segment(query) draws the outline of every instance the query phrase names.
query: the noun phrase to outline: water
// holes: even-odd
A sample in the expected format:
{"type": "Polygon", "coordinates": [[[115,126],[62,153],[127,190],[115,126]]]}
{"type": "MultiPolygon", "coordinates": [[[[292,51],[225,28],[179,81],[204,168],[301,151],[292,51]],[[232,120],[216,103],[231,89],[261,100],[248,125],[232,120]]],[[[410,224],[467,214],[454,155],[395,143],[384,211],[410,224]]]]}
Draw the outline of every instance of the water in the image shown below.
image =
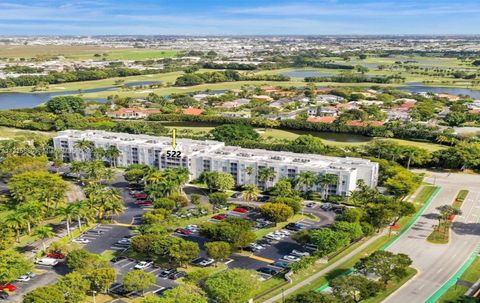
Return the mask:
{"type": "Polygon", "coordinates": [[[404,90],[411,92],[418,93],[422,92],[441,93],[446,93],[454,95],[468,95],[475,99],[480,99],[480,90],[476,90],[464,88],[446,87],[431,87],[423,85],[421,82],[412,82],[414,83],[409,83],[405,86],[399,87],[399,89],[404,90]]]}
{"type": "Polygon", "coordinates": [[[288,76],[294,78],[317,77],[324,76],[330,76],[334,75],[336,74],[327,72],[309,71],[305,71],[299,70],[297,71],[291,71],[282,73],[279,75],[288,76]]]}
{"type": "MultiPolygon", "coordinates": [[[[0,93],[0,109],[8,109],[31,108],[39,105],[46,102],[52,98],[56,96],[71,95],[76,95],[80,93],[78,90],[76,91],[66,91],[47,93],[38,92],[34,93],[0,93]]],[[[107,87],[101,87],[97,88],[85,89],[81,90],[81,93],[93,93],[107,91],[113,91],[118,87],[114,86],[109,86],[107,87]]],[[[124,85],[129,87],[136,86],[144,85],[159,84],[159,81],[139,81],[126,83],[124,85]]],[[[94,98],[92,99],[87,99],[92,101],[103,102],[101,103],[107,102],[107,98],[94,98]]]]}

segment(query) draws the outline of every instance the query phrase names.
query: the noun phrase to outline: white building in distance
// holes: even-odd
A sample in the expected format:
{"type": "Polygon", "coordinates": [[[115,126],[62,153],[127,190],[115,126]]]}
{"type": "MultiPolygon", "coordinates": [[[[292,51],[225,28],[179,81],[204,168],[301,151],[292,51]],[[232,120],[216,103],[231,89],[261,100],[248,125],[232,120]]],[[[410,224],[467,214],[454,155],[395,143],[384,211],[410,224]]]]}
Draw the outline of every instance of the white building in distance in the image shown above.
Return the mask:
{"type": "MultiPolygon", "coordinates": [[[[259,149],[249,149],[232,146],[226,146],[223,142],[207,140],[178,139],[176,149],[172,149],[172,139],[168,137],[158,137],[146,135],[138,135],[92,130],[68,130],[59,133],[53,140],[55,149],[62,149],[65,162],[87,160],[92,157],[89,153],[76,148],[76,142],[83,140],[92,141],[95,147],[107,148],[115,145],[122,153],[116,161],[118,166],[128,166],[132,164],[145,164],[153,166],[161,170],[168,168],[184,167],[188,169],[192,178],[197,178],[205,171],[216,171],[230,173],[234,178],[237,185],[254,184],[263,187],[273,186],[277,181],[283,178],[294,178],[302,172],[310,171],[319,175],[332,174],[338,176],[338,183],[330,185],[328,189],[329,194],[348,195],[355,189],[358,180],[363,180],[368,186],[373,187],[377,186],[379,164],[369,160],[358,158],[324,156],[315,154],[305,154],[289,152],[270,151],[259,149]],[[258,180],[258,172],[264,169],[274,170],[275,176],[270,180],[264,181],[258,180]]],[[[321,191],[321,186],[312,189],[321,191]]]]}

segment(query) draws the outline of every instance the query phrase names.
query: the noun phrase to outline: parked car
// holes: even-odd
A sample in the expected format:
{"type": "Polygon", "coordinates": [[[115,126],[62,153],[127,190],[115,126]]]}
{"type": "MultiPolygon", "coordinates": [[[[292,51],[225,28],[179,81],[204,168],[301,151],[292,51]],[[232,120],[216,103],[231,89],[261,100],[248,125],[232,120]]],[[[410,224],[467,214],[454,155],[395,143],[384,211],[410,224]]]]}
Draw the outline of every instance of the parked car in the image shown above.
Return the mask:
{"type": "Polygon", "coordinates": [[[227,216],[226,214],[218,214],[213,216],[210,218],[217,220],[224,220],[228,217],[227,216]]]}
{"type": "Polygon", "coordinates": [[[54,266],[58,264],[59,263],[58,259],[50,258],[40,258],[35,261],[36,264],[41,265],[50,266],[54,266]]]}
{"type": "Polygon", "coordinates": [[[270,265],[277,267],[284,268],[286,268],[290,265],[288,264],[290,263],[281,261],[278,261],[274,262],[270,265]]]}
{"type": "Polygon", "coordinates": [[[150,201],[144,201],[136,203],[140,206],[153,206],[153,203],[150,201]]]}
{"type": "Polygon", "coordinates": [[[306,204],[306,207],[311,208],[315,207],[315,206],[318,204],[314,202],[310,202],[306,204]]]}
{"type": "Polygon", "coordinates": [[[332,209],[333,205],[330,203],[324,203],[321,207],[323,210],[328,211],[332,209]]]}
{"type": "Polygon", "coordinates": [[[176,272],[176,269],[172,268],[168,269],[166,269],[159,273],[158,277],[167,279],[171,274],[176,272]]]}
{"type": "Polygon", "coordinates": [[[272,268],[268,267],[262,267],[256,270],[259,272],[264,273],[269,275],[273,275],[272,276],[277,274],[278,272],[272,268]]]}
{"type": "Polygon", "coordinates": [[[47,255],[48,258],[59,259],[64,259],[65,257],[65,255],[59,252],[49,252],[47,255]]]}
{"type": "Polygon", "coordinates": [[[184,228],[178,228],[174,231],[177,233],[184,235],[189,235],[193,233],[189,230],[184,228]]]}
{"type": "Polygon", "coordinates": [[[8,291],[12,292],[17,290],[17,287],[14,285],[10,283],[5,284],[1,285],[0,286],[0,291],[8,290],[8,291]]]}
{"type": "Polygon", "coordinates": [[[290,223],[285,226],[285,229],[293,231],[299,231],[303,229],[304,228],[303,225],[302,225],[295,223],[290,223]]]}
{"type": "Polygon", "coordinates": [[[278,241],[280,241],[283,237],[279,235],[272,233],[270,233],[268,234],[264,237],[278,241]]]}
{"type": "Polygon", "coordinates": [[[309,252],[293,249],[295,250],[292,250],[291,254],[297,256],[303,257],[308,256],[310,256],[310,253],[309,252]]]}
{"type": "Polygon", "coordinates": [[[238,208],[234,208],[233,211],[235,212],[244,213],[248,213],[249,211],[248,209],[241,207],[236,207],[238,208]]]}
{"type": "Polygon", "coordinates": [[[118,241],[117,240],[117,244],[130,244],[130,239],[126,238],[124,238],[118,241]]]}
{"type": "Polygon", "coordinates": [[[267,247],[272,245],[272,241],[269,239],[264,239],[266,238],[262,239],[256,242],[263,247],[267,247]]]}
{"type": "Polygon", "coordinates": [[[143,261],[141,261],[135,265],[134,268],[134,269],[138,269],[137,270],[149,268],[151,265],[152,267],[153,262],[143,261]]]}
{"type": "Polygon", "coordinates": [[[292,255],[286,255],[281,258],[287,261],[290,261],[295,262],[300,260],[300,257],[292,255]]]}
{"type": "Polygon", "coordinates": [[[168,278],[172,280],[176,280],[185,276],[186,274],[186,272],[180,271],[176,272],[175,272],[169,275],[168,278]]]}
{"type": "Polygon", "coordinates": [[[27,272],[27,273],[23,275],[16,279],[16,281],[21,282],[27,282],[31,280],[31,278],[35,277],[35,274],[31,272],[27,272]]]}
{"type": "Polygon", "coordinates": [[[269,200],[269,196],[259,196],[257,200],[260,202],[267,202],[269,200]]]}
{"type": "Polygon", "coordinates": [[[193,225],[188,225],[184,228],[192,232],[197,232],[198,230],[198,225],[192,224],[193,225]]]}
{"type": "Polygon", "coordinates": [[[116,263],[122,260],[126,260],[128,258],[124,256],[116,256],[118,257],[114,257],[110,260],[112,263],[116,263]]]}
{"type": "Polygon", "coordinates": [[[137,193],[133,195],[135,196],[134,197],[139,200],[143,200],[147,199],[148,195],[145,193],[137,193]]]}
{"type": "Polygon", "coordinates": [[[73,242],[81,244],[86,244],[92,242],[88,239],[84,238],[76,238],[78,239],[74,239],[73,242]]]}
{"type": "Polygon", "coordinates": [[[200,257],[202,258],[198,258],[192,261],[191,263],[198,266],[202,266],[205,267],[210,265],[214,263],[215,261],[214,259],[208,258],[204,258],[200,257]]]}

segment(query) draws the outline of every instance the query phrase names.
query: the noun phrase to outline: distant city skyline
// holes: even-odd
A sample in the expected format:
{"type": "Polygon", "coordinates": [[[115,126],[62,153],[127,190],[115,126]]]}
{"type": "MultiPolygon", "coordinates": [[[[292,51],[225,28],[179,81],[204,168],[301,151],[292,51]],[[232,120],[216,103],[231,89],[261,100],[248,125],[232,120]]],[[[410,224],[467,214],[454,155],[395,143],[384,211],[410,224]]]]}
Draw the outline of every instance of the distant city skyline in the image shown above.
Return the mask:
{"type": "Polygon", "coordinates": [[[480,2],[470,0],[455,1],[437,0],[413,1],[345,0],[295,1],[259,1],[247,0],[243,1],[213,0],[156,1],[146,0],[141,2],[130,0],[89,0],[67,1],[45,0],[36,1],[26,0],[12,1],[0,1],[0,35],[134,35],[138,34],[153,35],[328,35],[446,35],[464,34],[471,35],[480,34],[480,2]]]}

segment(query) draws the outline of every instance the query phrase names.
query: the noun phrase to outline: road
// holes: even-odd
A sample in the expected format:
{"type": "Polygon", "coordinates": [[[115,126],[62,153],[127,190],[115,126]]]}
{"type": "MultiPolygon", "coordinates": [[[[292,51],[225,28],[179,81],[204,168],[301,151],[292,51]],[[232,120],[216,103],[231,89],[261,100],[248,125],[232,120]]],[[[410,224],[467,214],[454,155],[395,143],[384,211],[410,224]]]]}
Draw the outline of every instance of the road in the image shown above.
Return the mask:
{"type": "Polygon", "coordinates": [[[428,172],[432,177],[425,178],[427,182],[436,184],[442,188],[428,207],[413,226],[398,239],[388,250],[397,253],[403,253],[409,255],[413,261],[413,265],[419,272],[414,278],[384,301],[390,303],[417,302],[424,302],[446,283],[459,269],[475,250],[480,242],[480,224],[478,224],[480,217],[480,176],[476,175],[437,173],[428,172]],[[426,239],[433,229],[434,225],[439,223],[433,215],[439,212],[435,209],[441,205],[452,204],[460,189],[466,189],[470,191],[461,208],[463,215],[457,217],[452,226],[451,238],[449,244],[442,245],[429,243],[426,239]]]}

